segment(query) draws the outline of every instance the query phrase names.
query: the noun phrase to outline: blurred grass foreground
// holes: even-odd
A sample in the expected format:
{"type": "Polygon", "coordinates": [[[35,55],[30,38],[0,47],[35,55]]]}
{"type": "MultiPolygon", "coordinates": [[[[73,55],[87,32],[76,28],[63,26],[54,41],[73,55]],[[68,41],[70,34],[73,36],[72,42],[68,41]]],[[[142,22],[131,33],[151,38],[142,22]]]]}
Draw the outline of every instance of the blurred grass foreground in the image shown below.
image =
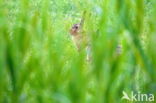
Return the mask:
{"type": "Polygon", "coordinates": [[[121,99],[124,93],[131,97],[131,93],[144,94],[156,96],[156,0],[0,0],[0,103],[128,103],[137,102],[150,103],[144,97],[143,101],[135,100],[121,99]],[[86,54],[85,50],[78,52],[72,41],[69,31],[73,24],[79,22],[84,11],[86,11],[85,19],[83,29],[83,35],[87,35],[90,39],[92,57],[90,62],[86,61],[86,54]],[[115,56],[114,53],[119,42],[122,46],[122,52],[120,56],[115,56]]]}

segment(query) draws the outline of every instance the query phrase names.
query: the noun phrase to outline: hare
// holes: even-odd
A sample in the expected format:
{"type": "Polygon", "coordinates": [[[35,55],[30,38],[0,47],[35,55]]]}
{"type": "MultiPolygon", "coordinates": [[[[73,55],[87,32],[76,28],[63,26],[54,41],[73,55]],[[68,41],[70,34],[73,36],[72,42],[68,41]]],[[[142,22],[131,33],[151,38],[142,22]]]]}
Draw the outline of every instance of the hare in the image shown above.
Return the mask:
{"type": "MultiPolygon", "coordinates": [[[[89,37],[87,37],[87,36],[82,33],[84,33],[83,30],[84,18],[82,18],[80,22],[76,24],[74,24],[70,30],[70,33],[72,37],[72,39],[78,51],[81,51],[83,47],[84,48],[86,49],[86,57],[87,61],[90,61],[91,59],[91,49],[89,37]]],[[[122,45],[120,44],[118,44],[116,48],[115,53],[117,56],[121,55],[122,51],[122,45]]]]}
{"type": "Polygon", "coordinates": [[[82,48],[82,42],[84,41],[84,37],[82,29],[82,24],[83,20],[81,20],[81,22],[73,25],[71,29],[70,28],[70,33],[72,37],[73,41],[76,46],[76,47],[78,50],[79,52],[82,48]]]}

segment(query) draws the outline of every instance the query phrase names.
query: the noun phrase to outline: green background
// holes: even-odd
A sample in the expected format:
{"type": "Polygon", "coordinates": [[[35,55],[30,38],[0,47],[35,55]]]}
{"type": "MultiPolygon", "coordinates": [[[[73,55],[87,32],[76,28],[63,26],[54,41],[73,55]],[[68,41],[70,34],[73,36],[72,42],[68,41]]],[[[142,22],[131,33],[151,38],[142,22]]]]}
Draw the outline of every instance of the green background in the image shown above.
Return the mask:
{"type": "Polygon", "coordinates": [[[156,0],[0,0],[0,103],[133,103],[126,100],[122,100],[122,92],[125,91],[130,95],[132,91],[137,93],[140,92],[146,94],[154,94],[156,97],[156,0]],[[84,11],[86,11],[83,31],[84,29],[84,35],[87,35],[91,39],[92,55],[91,63],[86,61],[86,51],[84,50],[78,52],[75,47],[71,38],[69,31],[73,24],[79,22],[84,11]],[[122,44],[122,53],[119,57],[114,55],[117,46],[119,42],[122,44]]]}

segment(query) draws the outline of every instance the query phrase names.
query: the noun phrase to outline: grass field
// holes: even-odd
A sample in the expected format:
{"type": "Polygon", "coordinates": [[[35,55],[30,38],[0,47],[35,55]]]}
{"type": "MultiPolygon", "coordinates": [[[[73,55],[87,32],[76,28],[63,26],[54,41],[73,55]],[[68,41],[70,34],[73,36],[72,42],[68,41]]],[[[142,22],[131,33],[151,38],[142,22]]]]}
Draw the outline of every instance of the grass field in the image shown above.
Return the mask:
{"type": "Polygon", "coordinates": [[[129,97],[132,92],[139,94],[137,95],[145,94],[149,97],[150,93],[156,96],[156,0],[0,0],[0,103],[150,103],[150,100],[146,101],[145,97],[143,101],[135,100],[130,100],[122,99],[123,93],[124,91],[129,97]],[[79,52],[77,50],[71,38],[69,31],[72,25],[80,21],[85,11],[84,19],[83,34],[90,38],[91,49],[91,61],[86,61],[86,53],[85,49],[79,52]],[[116,48],[119,43],[122,45],[122,53],[118,56],[115,55],[116,48]]]}

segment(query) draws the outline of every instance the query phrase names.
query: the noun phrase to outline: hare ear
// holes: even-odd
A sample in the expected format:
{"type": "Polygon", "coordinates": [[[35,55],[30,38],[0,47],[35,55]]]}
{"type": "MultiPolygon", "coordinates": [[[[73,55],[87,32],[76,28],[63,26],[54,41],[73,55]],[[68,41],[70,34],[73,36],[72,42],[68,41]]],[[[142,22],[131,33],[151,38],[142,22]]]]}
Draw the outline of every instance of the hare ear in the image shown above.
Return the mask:
{"type": "Polygon", "coordinates": [[[86,12],[87,11],[84,11],[80,22],[80,26],[82,27],[84,23],[86,12]]]}

